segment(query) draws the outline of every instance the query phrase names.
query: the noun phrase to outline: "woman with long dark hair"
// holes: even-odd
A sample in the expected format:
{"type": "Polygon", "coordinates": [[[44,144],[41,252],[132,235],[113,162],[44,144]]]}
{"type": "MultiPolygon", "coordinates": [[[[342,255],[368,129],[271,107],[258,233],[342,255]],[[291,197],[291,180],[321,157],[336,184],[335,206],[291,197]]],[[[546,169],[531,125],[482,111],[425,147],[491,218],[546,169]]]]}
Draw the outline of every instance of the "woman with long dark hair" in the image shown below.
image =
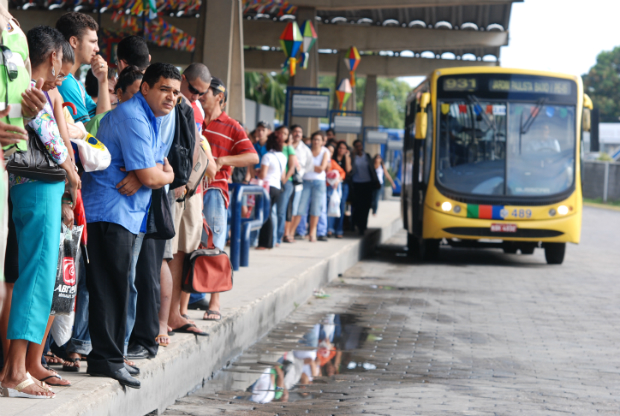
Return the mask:
{"type": "Polygon", "coordinates": [[[337,239],[343,238],[344,221],[346,208],[346,204],[349,193],[349,176],[352,168],[351,165],[350,151],[346,141],[339,141],[336,146],[336,149],[331,158],[345,171],[346,176],[345,180],[341,183],[341,199],[340,210],[341,216],[337,218],[333,217],[328,217],[328,234],[335,234],[337,239]]]}
{"type": "Polygon", "coordinates": [[[260,231],[259,238],[259,244],[257,249],[261,250],[274,248],[274,229],[277,229],[277,215],[272,215],[274,208],[282,189],[282,184],[286,177],[286,169],[287,159],[282,152],[284,141],[284,137],[275,133],[271,133],[268,137],[266,144],[267,153],[261,158],[261,167],[258,175],[260,179],[267,181],[269,185],[270,206],[270,210],[267,214],[267,220],[263,225],[260,231]]]}

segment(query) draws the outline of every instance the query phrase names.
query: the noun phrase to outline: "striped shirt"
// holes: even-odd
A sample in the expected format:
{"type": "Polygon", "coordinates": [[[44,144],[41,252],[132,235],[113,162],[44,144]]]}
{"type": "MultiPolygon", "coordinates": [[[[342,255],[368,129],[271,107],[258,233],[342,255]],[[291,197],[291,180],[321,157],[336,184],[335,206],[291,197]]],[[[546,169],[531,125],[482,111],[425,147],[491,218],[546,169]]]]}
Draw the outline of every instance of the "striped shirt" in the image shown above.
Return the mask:
{"type": "MultiPolygon", "coordinates": [[[[244,130],[237,121],[231,118],[223,111],[219,117],[203,127],[203,133],[211,147],[212,154],[215,160],[223,156],[233,156],[248,153],[256,153],[256,152],[251,142],[248,138],[244,130]]],[[[232,171],[231,167],[225,165],[217,172],[213,181],[209,184],[208,189],[217,189],[221,191],[227,208],[229,204],[228,183],[232,171]]]]}

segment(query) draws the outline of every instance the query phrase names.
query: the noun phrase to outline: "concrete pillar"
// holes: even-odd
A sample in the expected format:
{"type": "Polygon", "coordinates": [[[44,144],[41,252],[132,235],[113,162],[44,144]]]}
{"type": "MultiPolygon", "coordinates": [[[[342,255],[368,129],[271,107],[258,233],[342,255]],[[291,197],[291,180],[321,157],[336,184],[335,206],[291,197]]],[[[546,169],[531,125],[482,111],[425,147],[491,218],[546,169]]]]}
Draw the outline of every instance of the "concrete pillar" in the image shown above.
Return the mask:
{"type": "Polygon", "coordinates": [[[228,91],[228,103],[225,111],[233,118],[245,123],[245,109],[243,37],[243,29],[241,0],[208,0],[202,4],[194,61],[205,63],[213,75],[221,79],[225,84],[228,91]]]}
{"type": "MultiPolygon", "coordinates": [[[[319,53],[318,55],[319,44],[321,40],[316,19],[316,9],[312,7],[304,7],[300,6],[297,10],[297,23],[301,26],[307,19],[312,22],[318,37],[313,48],[310,52],[309,64],[307,69],[297,68],[296,76],[292,80],[292,85],[299,87],[309,87],[316,88],[318,84],[319,53]]],[[[308,136],[319,129],[320,120],[317,118],[307,118],[291,117],[291,124],[299,124],[304,131],[304,135],[308,136]]]]}
{"type": "MultiPolygon", "coordinates": [[[[363,105],[363,119],[364,127],[379,127],[378,99],[377,76],[375,75],[367,75],[366,80],[365,91],[363,105]]],[[[379,153],[381,145],[373,144],[371,145],[366,145],[366,151],[372,155],[379,153]]]]}

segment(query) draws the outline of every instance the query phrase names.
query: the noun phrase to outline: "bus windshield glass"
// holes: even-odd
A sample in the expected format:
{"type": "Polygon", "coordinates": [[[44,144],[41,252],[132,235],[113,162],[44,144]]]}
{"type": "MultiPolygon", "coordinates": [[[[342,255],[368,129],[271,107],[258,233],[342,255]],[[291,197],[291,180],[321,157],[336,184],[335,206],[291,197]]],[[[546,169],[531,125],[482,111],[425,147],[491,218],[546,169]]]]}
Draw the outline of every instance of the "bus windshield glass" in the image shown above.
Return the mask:
{"type": "MultiPolygon", "coordinates": [[[[437,168],[436,172],[438,183],[447,189],[466,194],[496,196],[551,196],[565,191],[573,185],[575,164],[575,105],[549,104],[546,97],[540,96],[530,101],[491,100],[477,97],[474,93],[462,92],[463,99],[454,98],[439,101],[439,121],[437,141],[437,168]]],[[[539,87],[559,90],[566,86],[559,84],[539,87]]]]}

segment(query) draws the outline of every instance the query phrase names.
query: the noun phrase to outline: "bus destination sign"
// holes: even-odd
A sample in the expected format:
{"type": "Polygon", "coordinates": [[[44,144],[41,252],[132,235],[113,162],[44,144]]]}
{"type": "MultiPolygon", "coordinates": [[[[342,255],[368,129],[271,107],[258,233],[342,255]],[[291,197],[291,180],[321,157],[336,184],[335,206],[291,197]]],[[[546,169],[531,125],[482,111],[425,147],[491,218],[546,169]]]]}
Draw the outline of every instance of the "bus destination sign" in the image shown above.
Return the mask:
{"type": "Polygon", "coordinates": [[[567,81],[553,80],[541,80],[513,79],[509,80],[505,79],[491,79],[489,82],[489,91],[496,92],[523,93],[531,93],[563,95],[571,95],[571,82],[567,81]]]}
{"type": "Polygon", "coordinates": [[[448,92],[451,91],[464,91],[473,92],[477,90],[477,78],[458,77],[460,78],[448,78],[444,79],[443,86],[444,91],[448,92]]]}

